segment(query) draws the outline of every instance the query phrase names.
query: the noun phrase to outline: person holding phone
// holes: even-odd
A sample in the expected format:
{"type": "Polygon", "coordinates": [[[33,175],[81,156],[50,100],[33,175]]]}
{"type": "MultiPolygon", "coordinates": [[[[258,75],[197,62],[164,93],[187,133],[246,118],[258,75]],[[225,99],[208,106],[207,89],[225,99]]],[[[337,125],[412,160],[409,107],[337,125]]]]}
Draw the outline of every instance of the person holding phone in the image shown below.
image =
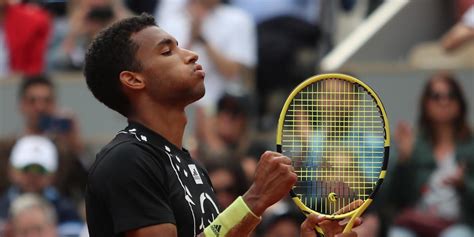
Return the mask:
{"type": "Polygon", "coordinates": [[[47,76],[43,75],[24,77],[18,91],[18,108],[24,122],[23,129],[18,136],[31,135],[37,135],[46,136],[53,140],[60,152],[59,156],[60,168],[54,183],[64,195],[69,196],[78,201],[82,198],[82,194],[84,189],[86,176],[86,170],[81,159],[85,157],[85,148],[80,133],[79,125],[75,117],[72,113],[67,113],[60,111],[64,109],[58,107],[54,84],[47,76]]]}

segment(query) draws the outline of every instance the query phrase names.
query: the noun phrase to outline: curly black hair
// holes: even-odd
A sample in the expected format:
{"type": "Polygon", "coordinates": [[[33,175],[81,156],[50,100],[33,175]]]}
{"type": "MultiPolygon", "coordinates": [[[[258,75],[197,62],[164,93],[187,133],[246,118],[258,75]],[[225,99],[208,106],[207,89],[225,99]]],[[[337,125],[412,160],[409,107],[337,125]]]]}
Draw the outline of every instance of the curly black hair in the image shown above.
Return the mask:
{"type": "Polygon", "coordinates": [[[153,16],[146,14],[128,18],[115,23],[109,27],[100,32],[90,45],[85,57],[84,75],[88,86],[94,96],[102,103],[126,117],[129,115],[131,105],[129,100],[122,90],[121,84],[119,78],[120,73],[125,70],[138,72],[141,71],[141,63],[134,57],[137,51],[139,46],[131,39],[131,35],[144,29],[150,26],[157,26],[153,16]]]}

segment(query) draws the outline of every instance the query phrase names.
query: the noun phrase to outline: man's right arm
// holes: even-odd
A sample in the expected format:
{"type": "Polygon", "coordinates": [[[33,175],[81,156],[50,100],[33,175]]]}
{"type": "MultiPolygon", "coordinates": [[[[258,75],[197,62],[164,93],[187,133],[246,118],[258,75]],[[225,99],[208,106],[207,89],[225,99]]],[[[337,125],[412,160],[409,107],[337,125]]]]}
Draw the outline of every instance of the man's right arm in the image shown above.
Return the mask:
{"type": "Polygon", "coordinates": [[[248,236],[258,224],[261,218],[260,217],[266,209],[287,195],[297,179],[297,176],[293,169],[290,159],[279,153],[267,151],[261,157],[256,170],[253,183],[247,192],[219,215],[206,229],[204,234],[198,236],[214,237],[223,234],[229,237],[248,236]],[[214,231],[209,231],[208,228],[212,228],[213,225],[219,225],[225,229],[218,232],[214,231]],[[240,213],[240,218],[234,214],[240,213]]]}
{"type": "MultiPolygon", "coordinates": [[[[234,204],[243,206],[237,206],[237,208],[247,208],[247,214],[237,221],[227,231],[223,236],[230,237],[237,237],[248,236],[260,222],[260,217],[267,208],[286,196],[296,181],[297,177],[293,170],[290,159],[276,152],[265,152],[261,157],[256,171],[253,184],[240,200],[236,201],[219,215],[216,220],[206,228],[210,228],[216,221],[226,223],[235,216],[236,213],[234,204]],[[231,215],[225,215],[226,210],[231,215]]],[[[339,221],[331,221],[315,215],[310,215],[301,226],[302,233],[301,237],[315,237],[314,226],[318,225],[322,227],[325,232],[327,237],[357,237],[356,233],[341,234],[344,226],[339,225],[339,221]]],[[[157,236],[170,237],[176,237],[177,233],[176,226],[172,224],[160,224],[127,232],[125,237],[153,237],[157,236]]],[[[208,235],[201,233],[197,237],[211,237],[218,236],[212,234],[208,235]]],[[[354,226],[358,226],[361,222],[359,218],[354,226]]]]}
{"type": "MultiPolygon", "coordinates": [[[[246,193],[232,205],[222,212],[207,228],[211,228],[211,226],[217,222],[226,224],[220,226],[218,233],[224,233],[220,236],[237,237],[248,236],[260,222],[260,217],[266,209],[287,195],[297,179],[297,175],[295,174],[291,165],[291,160],[279,153],[266,151],[261,157],[255,173],[254,181],[252,185],[246,193]],[[239,220],[233,220],[237,211],[244,215],[239,220]],[[221,228],[229,228],[226,230],[221,228]],[[227,216],[226,211],[229,213],[227,216]]],[[[159,224],[126,232],[126,237],[153,237],[157,236],[166,237],[176,237],[177,233],[176,226],[172,224],[159,224]]],[[[201,232],[198,237],[212,237],[201,232]]]]}
{"type": "Polygon", "coordinates": [[[126,232],[125,236],[128,237],[155,237],[159,236],[166,237],[177,237],[177,230],[175,225],[173,224],[168,223],[166,224],[162,224],[150,226],[145,227],[130,231],[126,232]]]}

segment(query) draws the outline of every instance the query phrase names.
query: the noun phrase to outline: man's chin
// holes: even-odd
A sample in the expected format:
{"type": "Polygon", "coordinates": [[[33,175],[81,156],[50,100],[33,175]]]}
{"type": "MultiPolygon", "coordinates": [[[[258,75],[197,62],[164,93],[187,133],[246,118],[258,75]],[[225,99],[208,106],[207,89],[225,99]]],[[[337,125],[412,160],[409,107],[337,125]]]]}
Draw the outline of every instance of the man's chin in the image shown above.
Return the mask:
{"type": "Polygon", "coordinates": [[[197,92],[194,92],[192,96],[188,97],[189,99],[187,103],[185,104],[189,105],[199,100],[204,97],[205,93],[205,89],[201,90],[197,92]]]}
{"type": "Polygon", "coordinates": [[[205,90],[203,87],[203,90],[199,93],[198,93],[196,97],[193,101],[194,102],[195,102],[203,98],[205,94],[205,90]]]}

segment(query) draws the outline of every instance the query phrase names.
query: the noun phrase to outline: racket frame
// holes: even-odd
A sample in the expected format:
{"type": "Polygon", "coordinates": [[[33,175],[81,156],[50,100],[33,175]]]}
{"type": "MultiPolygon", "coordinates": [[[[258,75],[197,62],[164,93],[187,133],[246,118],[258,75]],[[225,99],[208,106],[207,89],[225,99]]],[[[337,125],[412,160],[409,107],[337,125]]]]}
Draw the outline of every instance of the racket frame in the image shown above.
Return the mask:
{"type": "MultiPolygon", "coordinates": [[[[277,152],[282,152],[282,141],[284,120],[288,109],[292,101],[298,94],[298,93],[309,85],[318,81],[330,79],[339,79],[360,85],[367,91],[374,100],[380,110],[384,126],[385,133],[384,140],[384,156],[381,171],[377,182],[372,192],[366,200],[364,200],[363,204],[357,208],[349,212],[341,214],[331,214],[331,215],[319,213],[309,208],[304,204],[293,190],[290,190],[290,195],[295,203],[305,215],[308,215],[314,213],[332,220],[342,219],[350,217],[351,218],[344,231],[344,233],[351,231],[354,220],[362,214],[372,202],[380,187],[384,180],[387,168],[390,143],[390,134],[388,118],[383,104],[375,91],[363,82],[351,76],[337,73],[330,73],[326,74],[322,74],[311,77],[299,84],[290,94],[287,98],[281,111],[278,123],[276,140],[277,152]]],[[[323,233],[318,226],[317,231],[323,233]]]]}

